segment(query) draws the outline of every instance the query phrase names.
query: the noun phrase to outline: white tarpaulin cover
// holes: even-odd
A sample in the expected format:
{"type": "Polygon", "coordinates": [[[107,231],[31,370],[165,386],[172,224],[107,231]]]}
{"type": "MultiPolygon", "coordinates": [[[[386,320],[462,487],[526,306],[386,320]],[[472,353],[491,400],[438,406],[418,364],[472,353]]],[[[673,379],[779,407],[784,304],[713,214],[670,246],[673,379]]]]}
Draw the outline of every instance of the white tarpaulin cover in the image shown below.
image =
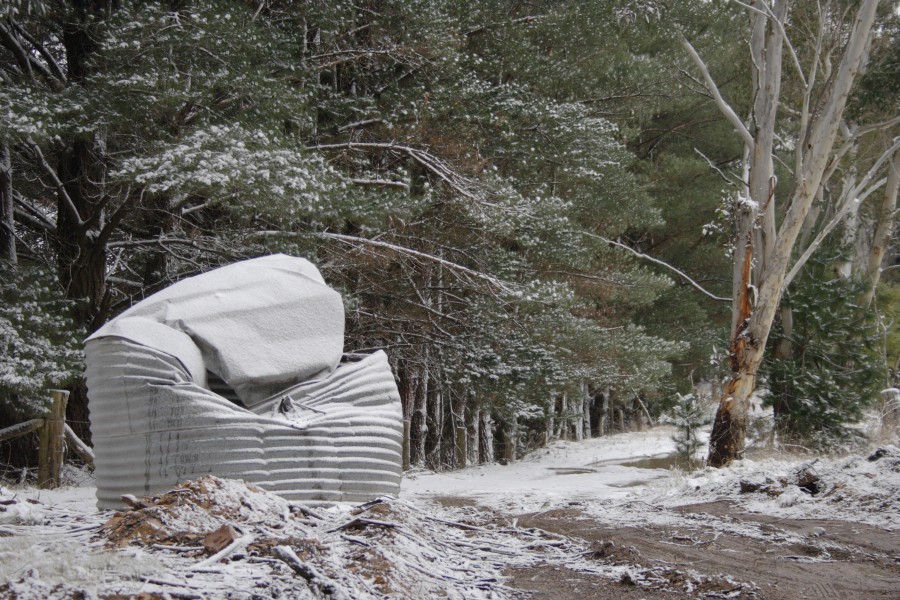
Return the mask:
{"type": "Polygon", "coordinates": [[[100,507],[119,506],[121,495],[158,493],[183,480],[207,473],[249,481],[292,500],[313,502],[360,501],[400,490],[402,421],[399,395],[385,353],[342,357],[344,311],[339,294],[327,287],[315,267],[305,259],[276,255],[230,265],[177,283],[139,303],[93,334],[86,342],[87,378],[100,507]],[[214,379],[234,394],[211,392],[214,379]]]}

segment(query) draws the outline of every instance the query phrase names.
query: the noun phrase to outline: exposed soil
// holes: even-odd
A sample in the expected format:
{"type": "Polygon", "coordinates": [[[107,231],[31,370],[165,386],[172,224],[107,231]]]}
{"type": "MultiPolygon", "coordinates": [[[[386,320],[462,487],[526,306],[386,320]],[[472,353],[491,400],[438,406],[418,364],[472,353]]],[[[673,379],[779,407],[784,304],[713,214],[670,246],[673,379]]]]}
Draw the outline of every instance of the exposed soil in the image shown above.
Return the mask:
{"type": "Polygon", "coordinates": [[[671,599],[675,598],[718,597],[761,598],[769,600],[894,599],[900,598],[900,534],[862,524],[830,520],[792,520],[745,513],[725,501],[680,507],[672,512],[701,514],[759,524],[761,536],[751,537],[725,532],[698,518],[685,525],[612,528],[608,523],[598,523],[576,507],[518,516],[519,527],[534,527],[588,542],[598,561],[615,564],[631,564],[652,570],[659,582],[648,588],[551,566],[507,571],[511,587],[532,592],[534,598],[576,598],[580,600],[622,598],[671,599]]]}

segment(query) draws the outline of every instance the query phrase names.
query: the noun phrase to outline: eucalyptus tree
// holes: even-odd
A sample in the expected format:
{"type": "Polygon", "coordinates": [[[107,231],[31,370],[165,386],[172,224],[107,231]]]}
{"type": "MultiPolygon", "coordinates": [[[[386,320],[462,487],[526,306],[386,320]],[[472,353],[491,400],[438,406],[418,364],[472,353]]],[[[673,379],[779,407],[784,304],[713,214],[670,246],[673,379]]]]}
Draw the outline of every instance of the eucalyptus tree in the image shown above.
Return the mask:
{"type": "MultiPolygon", "coordinates": [[[[735,223],[732,300],[733,304],[730,362],[732,376],[723,393],[712,432],[708,463],[719,467],[743,455],[749,403],[782,294],[790,282],[815,249],[816,241],[793,260],[804,223],[856,139],[872,130],[892,126],[892,122],[861,127],[843,133],[844,141],[838,145],[848,100],[866,61],[878,14],[878,0],[864,0],[857,5],[838,2],[819,4],[816,27],[806,35],[800,24],[790,21],[791,11],[804,3],[761,0],[742,5],[748,14],[747,34],[752,62],[752,105],[745,120],[723,96],[704,60],[685,36],[683,44],[713,101],[744,143],[744,174],[734,210],[735,223]],[[788,148],[789,187],[779,183],[775,170],[780,148],[788,148]],[[777,201],[786,187],[788,201],[782,212],[777,201]],[[796,92],[784,82],[790,77],[797,79],[796,92]]],[[[848,190],[847,203],[864,198],[877,183],[877,173],[894,153],[896,144],[890,144],[860,180],[848,190]]]]}

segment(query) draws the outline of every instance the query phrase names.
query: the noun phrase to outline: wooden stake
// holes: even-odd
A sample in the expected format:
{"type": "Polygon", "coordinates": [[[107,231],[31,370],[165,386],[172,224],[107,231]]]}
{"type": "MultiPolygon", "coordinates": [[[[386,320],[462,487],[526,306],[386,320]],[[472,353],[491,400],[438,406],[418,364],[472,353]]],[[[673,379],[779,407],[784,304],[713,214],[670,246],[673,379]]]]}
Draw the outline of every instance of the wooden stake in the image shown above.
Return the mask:
{"type": "Polygon", "coordinates": [[[50,394],[52,401],[49,414],[44,421],[44,425],[40,431],[38,482],[39,487],[43,489],[51,489],[60,486],[62,460],[65,443],[64,439],[65,431],[65,413],[69,392],[65,390],[51,390],[50,394]]]}

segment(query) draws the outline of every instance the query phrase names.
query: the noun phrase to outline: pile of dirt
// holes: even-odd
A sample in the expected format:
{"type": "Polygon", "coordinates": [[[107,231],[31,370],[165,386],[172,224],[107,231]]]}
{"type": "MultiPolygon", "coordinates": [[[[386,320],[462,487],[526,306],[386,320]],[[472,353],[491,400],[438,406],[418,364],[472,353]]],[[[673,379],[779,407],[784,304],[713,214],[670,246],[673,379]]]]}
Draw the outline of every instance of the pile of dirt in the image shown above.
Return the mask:
{"type": "MultiPolygon", "coordinates": [[[[511,563],[524,567],[544,559],[548,554],[576,556],[584,549],[541,531],[508,530],[498,525],[477,526],[465,521],[442,521],[401,500],[385,497],[354,507],[345,506],[311,509],[287,502],[277,496],[242,482],[207,476],[180,485],[166,493],[144,498],[125,497],[128,508],[116,512],[98,531],[109,548],[140,548],[146,551],[177,556],[181,573],[195,575],[215,572],[222,579],[237,578],[248,569],[264,567],[269,574],[251,586],[246,579],[241,587],[249,594],[269,596],[352,598],[416,598],[442,596],[473,598],[516,598],[522,594],[501,584],[503,567],[511,563]]],[[[161,585],[157,597],[152,590],[148,599],[180,592],[161,585]]]]}

